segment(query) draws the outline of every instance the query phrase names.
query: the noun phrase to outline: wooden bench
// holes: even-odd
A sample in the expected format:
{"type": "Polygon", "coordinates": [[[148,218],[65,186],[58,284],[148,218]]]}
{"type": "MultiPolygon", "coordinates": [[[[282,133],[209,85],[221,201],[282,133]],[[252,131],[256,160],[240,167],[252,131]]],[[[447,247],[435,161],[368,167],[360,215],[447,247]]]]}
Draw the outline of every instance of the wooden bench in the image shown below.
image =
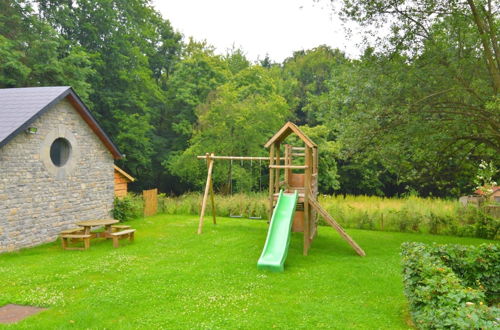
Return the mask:
{"type": "Polygon", "coordinates": [[[84,228],[82,227],[77,227],[79,228],[75,228],[62,231],[61,232],[60,234],[62,235],[67,234],[79,234],[84,232],[84,228]]]}
{"type": "Polygon", "coordinates": [[[119,246],[119,239],[126,238],[127,236],[132,243],[134,240],[134,235],[135,229],[128,229],[126,230],[115,232],[110,234],[113,240],[113,246],[116,248],[120,247],[119,246]]]}
{"type": "Polygon", "coordinates": [[[123,230],[129,229],[132,227],[129,225],[112,225],[111,228],[112,228],[112,232],[117,232],[123,230]]]}
{"type": "Polygon", "coordinates": [[[90,238],[93,236],[89,234],[62,234],[60,235],[62,242],[62,248],[66,250],[85,250],[89,249],[90,245],[90,238]],[[84,244],[83,248],[74,247],[70,247],[68,246],[69,240],[75,241],[76,240],[83,240],[84,244]]]}

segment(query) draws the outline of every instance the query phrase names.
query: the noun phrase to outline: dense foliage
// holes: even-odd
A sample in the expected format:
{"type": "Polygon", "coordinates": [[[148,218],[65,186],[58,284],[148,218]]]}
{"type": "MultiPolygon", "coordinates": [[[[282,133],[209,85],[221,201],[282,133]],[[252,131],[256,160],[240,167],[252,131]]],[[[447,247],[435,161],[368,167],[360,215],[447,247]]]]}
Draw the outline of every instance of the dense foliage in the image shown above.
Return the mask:
{"type": "MultiPolygon", "coordinates": [[[[139,179],[131,186],[133,190],[156,187],[164,192],[177,194],[199,189],[203,185],[205,165],[194,157],[209,152],[238,155],[267,155],[262,146],[268,138],[288,120],[298,123],[320,147],[320,192],[326,193],[385,195],[415,193],[425,196],[455,196],[472,193],[479,164],[483,161],[496,167],[500,164],[500,122],[498,24],[498,5],[486,0],[449,1],[382,1],[348,0],[337,1],[338,15],[347,21],[358,22],[378,35],[378,28],[389,22],[391,34],[374,43],[366,42],[363,56],[356,60],[346,57],[341,51],[325,46],[295,52],[282,63],[272,63],[268,58],[252,64],[240,48],[221,55],[204,42],[184,39],[152,6],[149,0],[8,0],[0,2],[0,88],[29,86],[70,85],[83,99],[126,157],[118,164],[139,179]]],[[[217,162],[215,169],[216,190],[222,193],[263,190],[267,181],[265,168],[260,164],[217,162]]]]}
{"type": "Polygon", "coordinates": [[[403,279],[405,287],[405,294],[409,300],[411,313],[416,326],[421,329],[440,329],[444,328],[475,329],[492,329],[497,327],[500,310],[494,306],[490,307],[485,303],[489,300],[493,305],[498,298],[499,286],[498,276],[500,261],[500,251],[498,246],[493,244],[485,244],[478,246],[462,246],[458,245],[444,246],[430,246],[420,243],[404,243],[402,247],[403,273],[403,279]]]}
{"type": "Polygon", "coordinates": [[[142,198],[136,198],[130,194],[122,198],[115,198],[114,201],[112,213],[113,218],[118,220],[125,221],[138,218],[143,215],[144,205],[142,198]]]}

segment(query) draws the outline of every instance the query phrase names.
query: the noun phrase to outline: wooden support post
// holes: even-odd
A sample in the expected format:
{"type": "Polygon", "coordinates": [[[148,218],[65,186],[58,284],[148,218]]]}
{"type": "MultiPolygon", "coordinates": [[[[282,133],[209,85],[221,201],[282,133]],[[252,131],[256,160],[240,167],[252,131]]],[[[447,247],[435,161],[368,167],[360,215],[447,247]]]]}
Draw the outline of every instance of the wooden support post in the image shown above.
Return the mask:
{"type": "MultiPolygon", "coordinates": [[[[274,201],[274,178],[275,170],[270,168],[269,171],[269,201],[270,205],[269,214],[269,220],[271,220],[273,211],[274,201]]],[[[275,146],[273,143],[270,147],[270,165],[274,165],[275,159],[275,146]]]]}
{"type": "MultiPolygon", "coordinates": [[[[215,196],[213,186],[213,181],[211,178],[210,183],[210,193],[212,209],[213,223],[214,224],[216,224],[216,213],[215,200],[215,196]]],[[[214,161],[214,159],[211,157],[212,159],[212,164],[214,161]]],[[[213,152],[211,156],[214,156],[213,152]]]]}
{"type": "Polygon", "coordinates": [[[207,153],[206,156],[207,160],[208,170],[207,178],[202,204],[199,223],[198,231],[198,235],[202,233],[202,230],[204,217],[207,201],[208,195],[211,185],[211,181],[213,166],[213,162],[214,162],[211,156],[213,156],[213,152],[211,155],[207,153]]]}
{"type": "Polygon", "coordinates": [[[310,225],[311,217],[309,203],[311,188],[311,148],[306,146],[305,152],[306,156],[305,157],[305,166],[308,167],[305,169],[304,182],[304,235],[303,254],[307,257],[310,244],[310,231],[311,227],[310,225]]]}
{"type": "MultiPolygon", "coordinates": [[[[312,194],[311,198],[315,200],[317,199],[319,187],[319,181],[318,166],[319,162],[318,149],[319,148],[315,147],[311,150],[313,151],[312,156],[312,172],[311,176],[312,184],[312,194]]],[[[312,207],[311,214],[311,222],[313,225],[313,232],[311,236],[311,243],[313,239],[314,239],[318,232],[318,227],[319,217],[317,211],[312,207]]]]}
{"type": "MultiPolygon", "coordinates": [[[[275,171],[275,193],[278,193],[280,189],[279,185],[280,179],[280,168],[276,166],[275,171]]],[[[279,165],[280,165],[281,160],[280,159],[280,144],[277,143],[276,146],[275,150],[276,156],[276,164],[279,165]]]]}
{"type": "MultiPolygon", "coordinates": [[[[291,150],[290,145],[286,144],[285,145],[285,152],[284,165],[286,166],[290,166],[291,164],[291,150]]],[[[284,184],[286,188],[287,189],[288,189],[289,183],[289,179],[291,170],[289,169],[285,169],[284,174],[284,184]]]]}
{"type": "Polygon", "coordinates": [[[90,248],[90,239],[88,236],[87,238],[83,238],[84,245],[84,249],[87,250],[90,248]]]}

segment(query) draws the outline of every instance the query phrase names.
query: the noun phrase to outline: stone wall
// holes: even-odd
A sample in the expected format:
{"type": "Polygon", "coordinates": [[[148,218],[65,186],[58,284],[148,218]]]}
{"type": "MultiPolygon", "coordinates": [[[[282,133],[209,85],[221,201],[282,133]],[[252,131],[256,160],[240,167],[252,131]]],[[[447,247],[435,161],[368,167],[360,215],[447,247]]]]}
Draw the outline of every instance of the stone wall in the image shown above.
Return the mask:
{"type": "Polygon", "coordinates": [[[36,134],[29,134],[22,132],[0,149],[0,252],[11,251],[56,240],[59,231],[75,227],[75,222],[84,220],[110,218],[114,195],[114,179],[113,158],[110,152],[82,119],[69,102],[63,100],[36,120],[31,126],[39,128],[36,134]],[[67,163],[60,167],[55,166],[50,157],[50,146],[57,137],[63,137],[71,143],[71,152],[67,163]]]}

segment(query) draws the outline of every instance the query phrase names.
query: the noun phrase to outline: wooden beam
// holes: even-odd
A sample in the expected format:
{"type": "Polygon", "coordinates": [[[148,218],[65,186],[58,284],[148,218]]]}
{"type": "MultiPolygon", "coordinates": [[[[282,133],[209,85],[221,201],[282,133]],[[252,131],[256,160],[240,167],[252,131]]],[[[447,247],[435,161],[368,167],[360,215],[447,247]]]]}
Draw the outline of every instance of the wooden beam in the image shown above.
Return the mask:
{"type": "Polygon", "coordinates": [[[305,165],[269,165],[269,168],[274,169],[306,169],[309,167],[305,165]]]}
{"type": "Polygon", "coordinates": [[[313,199],[309,199],[309,203],[325,220],[328,223],[340,234],[342,238],[348,242],[358,255],[362,256],[366,255],[363,249],[353,240],[335,220],[329,215],[327,211],[323,209],[317,200],[313,199]]]}
{"type": "Polygon", "coordinates": [[[304,233],[303,251],[303,255],[307,256],[311,241],[310,238],[310,227],[311,229],[310,223],[311,219],[310,215],[310,210],[308,200],[310,199],[311,173],[311,168],[310,170],[311,162],[311,148],[307,147],[305,150],[305,165],[306,167],[304,177],[304,228],[303,235],[304,233]]]}
{"type": "Polygon", "coordinates": [[[203,198],[202,203],[199,222],[198,233],[199,234],[203,233],[202,232],[203,223],[204,217],[207,201],[208,195],[211,185],[211,180],[213,168],[214,160],[210,157],[214,154],[209,155],[207,152],[206,156],[208,169],[207,179],[203,198]]]}
{"type": "MultiPolygon", "coordinates": [[[[289,144],[285,144],[285,152],[284,165],[288,165],[287,166],[291,165],[291,147],[289,144]]],[[[285,189],[288,189],[289,184],[289,179],[291,170],[289,169],[285,169],[284,174],[284,183],[285,189]]]]}
{"type": "MultiPolygon", "coordinates": [[[[215,156],[209,156],[213,159],[228,160],[262,160],[269,161],[270,159],[270,157],[264,157],[244,156],[217,156],[213,155],[215,156]]],[[[206,156],[197,156],[198,159],[206,159],[206,156]]]]}
{"type": "MultiPolygon", "coordinates": [[[[279,166],[282,166],[280,165],[275,165],[279,167],[274,167],[275,171],[276,171],[275,174],[275,193],[280,191],[280,187],[279,183],[280,179],[280,170],[279,166]]],[[[275,154],[276,164],[280,164],[280,145],[281,144],[277,143],[275,145],[275,154]]]]}
{"type": "MultiPolygon", "coordinates": [[[[213,224],[216,224],[216,213],[215,200],[215,196],[213,188],[213,181],[211,178],[210,183],[210,190],[211,202],[212,208],[213,224]]],[[[212,162],[213,164],[213,159],[212,162]]]]}
{"type": "MultiPolygon", "coordinates": [[[[269,174],[269,221],[271,220],[273,211],[274,197],[273,199],[274,191],[274,175],[275,171],[272,169],[270,169],[269,174]]],[[[275,160],[275,146],[273,143],[270,147],[270,158],[269,156],[270,161],[270,165],[273,165],[275,160]]]]}

